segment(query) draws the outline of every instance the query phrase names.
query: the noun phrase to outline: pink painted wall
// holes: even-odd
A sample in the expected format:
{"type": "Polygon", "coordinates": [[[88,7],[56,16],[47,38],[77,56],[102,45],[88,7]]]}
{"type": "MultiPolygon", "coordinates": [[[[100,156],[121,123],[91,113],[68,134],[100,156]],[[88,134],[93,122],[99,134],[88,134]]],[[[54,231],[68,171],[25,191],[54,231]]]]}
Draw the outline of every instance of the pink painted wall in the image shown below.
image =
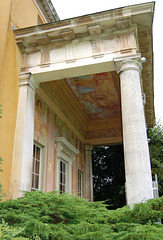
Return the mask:
{"type": "Polygon", "coordinates": [[[75,194],[78,192],[77,175],[78,177],[78,168],[83,174],[85,169],[84,154],[84,145],[67,126],[40,98],[36,94],[35,105],[35,117],[34,140],[40,144],[44,147],[45,156],[44,156],[46,163],[46,171],[45,190],[46,192],[55,190],[56,186],[55,179],[56,159],[57,149],[56,151],[55,137],[65,137],[75,148],[79,150],[80,153],[76,156],[76,160],[73,161],[72,168],[72,193],[75,194]]]}

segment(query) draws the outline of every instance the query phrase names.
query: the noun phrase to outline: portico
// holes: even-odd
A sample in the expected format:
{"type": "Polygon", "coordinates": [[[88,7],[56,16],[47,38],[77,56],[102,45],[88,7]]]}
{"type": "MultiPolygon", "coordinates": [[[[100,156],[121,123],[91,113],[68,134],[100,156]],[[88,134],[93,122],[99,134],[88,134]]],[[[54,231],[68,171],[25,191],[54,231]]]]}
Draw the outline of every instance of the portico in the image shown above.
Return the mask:
{"type": "Polygon", "coordinates": [[[20,83],[19,98],[13,155],[10,196],[14,198],[20,196],[20,190],[31,190],[32,157],[33,142],[37,140],[48,159],[46,161],[46,171],[42,174],[47,177],[43,189],[47,191],[58,189],[58,176],[55,172],[59,167],[57,160],[59,150],[63,164],[69,164],[68,170],[72,165],[74,170],[69,172],[73,179],[67,180],[72,186],[72,194],[76,186],[76,165],[83,174],[84,195],[87,199],[92,200],[92,176],[90,147],[94,145],[124,144],[127,204],[131,205],[149,199],[153,197],[151,172],[146,131],[146,124],[152,125],[154,121],[153,99],[150,94],[153,93],[152,62],[152,29],[153,3],[147,3],[108,11],[66,20],[32,27],[15,31],[15,38],[22,57],[22,66],[20,72],[20,83]],[[57,138],[63,140],[59,143],[63,148],[58,148],[57,138]],[[146,104],[144,107],[142,95],[146,97],[146,104]],[[40,105],[45,107],[39,111],[36,107],[40,105]],[[40,118],[44,127],[39,128],[40,118]],[[142,57],[146,57],[146,62],[142,64],[142,57]],[[49,128],[54,130],[49,130],[49,136],[47,133],[49,128]],[[54,173],[49,172],[52,168],[54,173]]]}

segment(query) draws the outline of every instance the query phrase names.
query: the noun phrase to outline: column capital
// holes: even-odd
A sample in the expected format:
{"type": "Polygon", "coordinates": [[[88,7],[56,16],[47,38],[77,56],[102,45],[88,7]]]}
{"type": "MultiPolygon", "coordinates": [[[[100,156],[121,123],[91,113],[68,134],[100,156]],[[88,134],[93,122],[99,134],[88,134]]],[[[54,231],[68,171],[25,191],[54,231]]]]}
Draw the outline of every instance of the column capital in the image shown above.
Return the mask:
{"type": "Polygon", "coordinates": [[[129,70],[135,70],[139,72],[141,72],[142,68],[142,63],[144,62],[145,58],[141,58],[141,54],[137,54],[133,55],[125,57],[119,58],[115,58],[114,61],[116,71],[118,74],[119,75],[123,72],[129,70]]]}
{"type": "Polygon", "coordinates": [[[19,74],[19,87],[23,86],[27,85],[25,86],[30,86],[35,92],[36,88],[39,88],[39,84],[32,75],[31,73],[25,73],[23,74],[19,74]]]}
{"type": "Polygon", "coordinates": [[[93,150],[93,146],[91,145],[85,145],[85,151],[92,151],[93,150]]]}

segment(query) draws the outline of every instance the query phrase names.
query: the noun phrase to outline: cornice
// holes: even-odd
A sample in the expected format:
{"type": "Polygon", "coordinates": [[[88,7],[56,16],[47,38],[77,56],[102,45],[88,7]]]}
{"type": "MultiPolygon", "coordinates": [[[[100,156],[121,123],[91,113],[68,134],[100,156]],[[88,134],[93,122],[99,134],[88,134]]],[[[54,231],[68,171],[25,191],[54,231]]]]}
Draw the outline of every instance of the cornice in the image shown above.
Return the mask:
{"type": "MultiPolygon", "coordinates": [[[[56,41],[65,42],[65,44],[72,43],[72,42],[87,37],[88,41],[92,39],[99,39],[99,37],[122,35],[131,31],[130,29],[137,25],[137,24],[149,27],[151,27],[153,15],[154,7],[154,3],[147,3],[149,4],[144,4],[125,7],[93,14],[83,16],[75,18],[50,23],[18,30],[14,30],[16,40],[18,44],[21,48],[24,44],[24,48],[28,48],[40,45],[47,45],[52,44],[52,48],[54,46],[56,41]],[[37,41],[38,39],[46,36],[47,41],[42,44],[37,41]],[[150,17],[142,17],[146,15],[150,17]]],[[[41,1],[36,0],[41,3],[41,1]]],[[[46,2],[47,0],[43,0],[46,2]]]]}
{"type": "Polygon", "coordinates": [[[75,154],[75,155],[79,154],[79,150],[75,148],[72,144],[63,137],[58,137],[54,139],[56,140],[54,141],[58,144],[59,144],[64,148],[62,149],[66,149],[70,155],[75,154]]]}
{"type": "Polygon", "coordinates": [[[51,1],[49,0],[33,0],[36,5],[38,9],[42,14],[44,19],[46,22],[46,23],[54,21],[58,21],[60,20],[58,15],[51,1]]]}

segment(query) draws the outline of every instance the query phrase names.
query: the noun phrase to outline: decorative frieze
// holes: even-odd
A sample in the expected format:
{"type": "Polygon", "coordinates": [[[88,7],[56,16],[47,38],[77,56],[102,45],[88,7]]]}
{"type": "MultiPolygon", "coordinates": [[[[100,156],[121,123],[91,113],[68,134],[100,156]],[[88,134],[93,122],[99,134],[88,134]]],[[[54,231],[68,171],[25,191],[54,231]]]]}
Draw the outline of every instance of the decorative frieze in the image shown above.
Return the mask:
{"type": "Polygon", "coordinates": [[[123,36],[119,36],[120,51],[122,55],[123,54],[127,53],[132,52],[132,47],[130,47],[131,44],[129,43],[133,40],[131,38],[133,37],[130,35],[121,35],[123,36]]]}
{"type": "Polygon", "coordinates": [[[22,57],[22,62],[21,71],[23,72],[27,70],[27,54],[23,54],[22,57]]]}
{"type": "Polygon", "coordinates": [[[76,52],[75,45],[66,45],[66,60],[64,60],[68,63],[71,63],[76,61],[76,52]]]}
{"type": "Polygon", "coordinates": [[[41,53],[41,67],[46,67],[50,66],[50,59],[49,50],[42,50],[41,53]]]}
{"type": "Polygon", "coordinates": [[[92,44],[92,54],[93,58],[99,58],[104,56],[104,44],[103,40],[99,40],[97,41],[93,41],[92,44]]]}

